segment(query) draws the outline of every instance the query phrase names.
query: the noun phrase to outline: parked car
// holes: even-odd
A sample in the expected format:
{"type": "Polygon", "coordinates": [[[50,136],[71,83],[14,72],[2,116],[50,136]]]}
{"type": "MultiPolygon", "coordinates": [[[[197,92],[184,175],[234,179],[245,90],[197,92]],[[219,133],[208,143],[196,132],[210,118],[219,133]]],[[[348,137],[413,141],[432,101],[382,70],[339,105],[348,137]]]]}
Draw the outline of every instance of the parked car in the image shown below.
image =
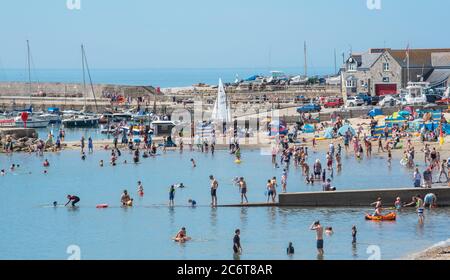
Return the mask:
{"type": "Polygon", "coordinates": [[[327,108],[336,108],[340,107],[345,104],[344,103],[342,98],[328,98],[324,103],[324,107],[327,108]]]}
{"type": "Polygon", "coordinates": [[[399,104],[397,99],[390,95],[387,95],[386,97],[385,95],[379,103],[379,106],[383,107],[387,107],[391,106],[391,107],[396,105],[399,104]]]}
{"type": "Polygon", "coordinates": [[[356,96],[358,97],[362,99],[363,99],[364,103],[367,105],[371,105],[372,100],[371,102],[372,97],[369,95],[365,93],[360,93],[356,96]]]}
{"type": "Polygon", "coordinates": [[[320,112],[321,110],[321,106],[317,104],[311,103],[297,108],[297,112],[300,113],[305,113],[320,112]]]}
{"type": "Polygon", "coordinates": [[[295,102],[298,103],[304,104],[308,102],[309,102],[309,98],[308,98],[304,96],[296,96],[295,98],[295,102]]]}
{"type": "Polygon", "coordinates": [[[381,100],[380,96],[372,96],[371,99],[371,105],[375,105],[374,106],[378,104],[381,100]]]}
{"type": "Polygon", "coordinates": [[[349,107],[362,106],[364,104],[364,100],[361,98],[353,96],[348,96],[347,99],[346,106],[349,107]]]}

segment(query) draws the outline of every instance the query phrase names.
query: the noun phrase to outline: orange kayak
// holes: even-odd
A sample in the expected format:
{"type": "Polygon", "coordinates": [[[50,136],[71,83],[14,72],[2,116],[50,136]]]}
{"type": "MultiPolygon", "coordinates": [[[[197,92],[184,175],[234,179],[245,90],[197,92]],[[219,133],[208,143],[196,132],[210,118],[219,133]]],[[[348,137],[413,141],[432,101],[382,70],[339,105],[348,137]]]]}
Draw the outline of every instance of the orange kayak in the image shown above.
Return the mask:
{"type": "Polygon", "coordinates": [[[396,220],[396,213],[393,212],[386,215],[380,216],[374,216],[367,214],[366,213],[366,217],[365,215],[366,220],[379,221],[392,221],[396,220]]]}

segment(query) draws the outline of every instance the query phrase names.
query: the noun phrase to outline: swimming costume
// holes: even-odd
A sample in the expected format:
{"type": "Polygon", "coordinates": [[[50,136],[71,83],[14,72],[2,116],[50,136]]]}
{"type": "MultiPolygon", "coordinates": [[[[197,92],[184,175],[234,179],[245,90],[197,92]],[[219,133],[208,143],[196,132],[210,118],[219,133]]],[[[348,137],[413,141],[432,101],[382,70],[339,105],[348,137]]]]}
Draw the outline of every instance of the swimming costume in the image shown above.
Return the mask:
{"type": "Polygon", "coordinates": [[[317,240],[317,249],[323,249],[324,243],[323,239],[321,240],[317,240]]]}
{"type": "Polygon", "coordinates": [[[212,187],[211,192],[211,196],[216,197],[217,196],[216,193],[217,189],[213,189],[212,187]]]}

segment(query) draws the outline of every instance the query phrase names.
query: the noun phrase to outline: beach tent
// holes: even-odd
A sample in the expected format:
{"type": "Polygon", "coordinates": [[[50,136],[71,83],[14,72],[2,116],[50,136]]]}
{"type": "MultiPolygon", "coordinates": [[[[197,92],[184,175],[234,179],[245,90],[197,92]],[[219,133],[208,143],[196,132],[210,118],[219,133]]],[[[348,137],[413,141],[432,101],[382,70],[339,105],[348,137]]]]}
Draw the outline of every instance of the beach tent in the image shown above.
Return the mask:
{"type": "Polygon", "coordinates": [[[383,114],[382,110],[378,108],[373,108],[375,109],[370,110],[368,114],[368,116],[373,117],[381,115],[383,115],[383,114]]]}
{"type": "Polygon", "coordinates": [[[335,137],[333,137],[334,133],[333,128],[331,127],[330,127],[326,128],[326,129],[323,137],[327,139],[331,139],[335,137]]]}
{"type": "Polygon", "coordinates": [[[349,125],[344,125],[338,130],[338,134],[341,136],[343,136],[347,133],[346,132],[350,130],[350,131],[352,135],[356,135],[356,131],[349,125]]]}
{"type": "Polygon", "coordinates": [[[310,124],[305,124],[307,125],[304,125],[302,130],[303,130],[304,133],[314,133],[315,131],[314,126],[310,124]]]}

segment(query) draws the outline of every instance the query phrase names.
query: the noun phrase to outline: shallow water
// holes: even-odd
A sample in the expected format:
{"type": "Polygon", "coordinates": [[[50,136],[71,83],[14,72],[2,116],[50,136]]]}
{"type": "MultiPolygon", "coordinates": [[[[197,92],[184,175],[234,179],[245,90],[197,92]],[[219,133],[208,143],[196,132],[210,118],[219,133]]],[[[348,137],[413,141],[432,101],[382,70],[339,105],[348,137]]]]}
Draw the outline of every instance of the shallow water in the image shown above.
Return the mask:
{"type": "MultiPolygon", "coordinates": [[[[261,155],[259,150],[245,150],[243,154],[243,163],[238,166],[226,151],[217,151],[215,156],[192,152],[168,152],[154,158],[142,159],[140,164],[122,164],[123,160],[132,161],[132,155],[124,151],[117,167],[108,166],[109,154],[100,150],[81,162],[79,151],[68,151],[58,154],[46,154],[44,158],[25,154],[17,154],[12,156],[0,155],[0,168],[8,168],[12,163],[21,164],[19,169],[0,178],[0,188],[5,198],[0,205],[0,259],[65,259],[69,256],[66,252],[67,247],[72,244],[81,247],[81,259],[232,259],[232,241],[234,230],[240,228],[244,253],[240,259],[289,259],[284,252],[288,242],[292,241],[296,250],[295,259],[316,259],[315,242],[315,233],[308,229],[313,221],[319,219],[324,226],[332,226],[336,234],[325,239],[325,259],[366,259],[371,256],[365,252],[370,245],[380,246],[382,259],[397,258],[425,248],[439,241],[448,239],[450,210],[442,209],[427,212],[425,226],[419,227],[414,209],[401,212],[397,221],[392,223],[377,223],[364,221],[364,214],[368,209],[266,208],[224,208],[212,209],[208,207],[210,200],[208,175],[213,174],[219,180],[218,203],[236,203],[240,201],[238,190],[231,182],[234,176],[245,176],[249,187],[248,194],[250,202],[265,202],[265,181],[273,175],[280,179],[282,170],[272,168],[270,157],[261,155]],[[54,201],[64,204],[67,193],[81,196],[80,209],[55,208],[48,206],[54,201]],[[171,238],[182,226],[186,226],[193,241],[182,245],[172,242],[171,238]],[[182,182],[188,187],[176,190],[175,201],[177,208],[166,207],[169,185],[182,182]],[[128,189],[135,201],[135,207],[127,209],[118,207],[122,189],[128,189]],[[351,225],[358,226],[358,243],[354,249],[351,243],[351,225]],[[144,183],[145,196],[139,199],[136,192],[138,179],[144,183]],[[47,174],[43,174],[42,160],[47,157],[51,164],[47,174]],[[195,208],[185,207],[189,198],[195,199],[199,206],[195,208]],[[96,209],[95,204],[108,203],[111,207],[107,209],[96,209]],[[191,168],[190,157],[197,161],[197,168],[191,168]],[[101,158],[106,162],[105,167],[101,168],[97,164],[101,158]]],[[[351,189],[405,187],[411,186],[411,174],[395,160],[391,169],[386,166],[386,159],[374,158],[369,161],[358,162],[351,157],[343,158],[343,173],[336,174],[333,183],[338,189],[351,189]]],[[[321,185],[307,186],[300,175],[300,171],[291,165],[288,181],[288,191],[320,191],[321,185]]],[[[324,159],[324,154],[311,154],[309,162],[318,158],[324,159]]]]}

